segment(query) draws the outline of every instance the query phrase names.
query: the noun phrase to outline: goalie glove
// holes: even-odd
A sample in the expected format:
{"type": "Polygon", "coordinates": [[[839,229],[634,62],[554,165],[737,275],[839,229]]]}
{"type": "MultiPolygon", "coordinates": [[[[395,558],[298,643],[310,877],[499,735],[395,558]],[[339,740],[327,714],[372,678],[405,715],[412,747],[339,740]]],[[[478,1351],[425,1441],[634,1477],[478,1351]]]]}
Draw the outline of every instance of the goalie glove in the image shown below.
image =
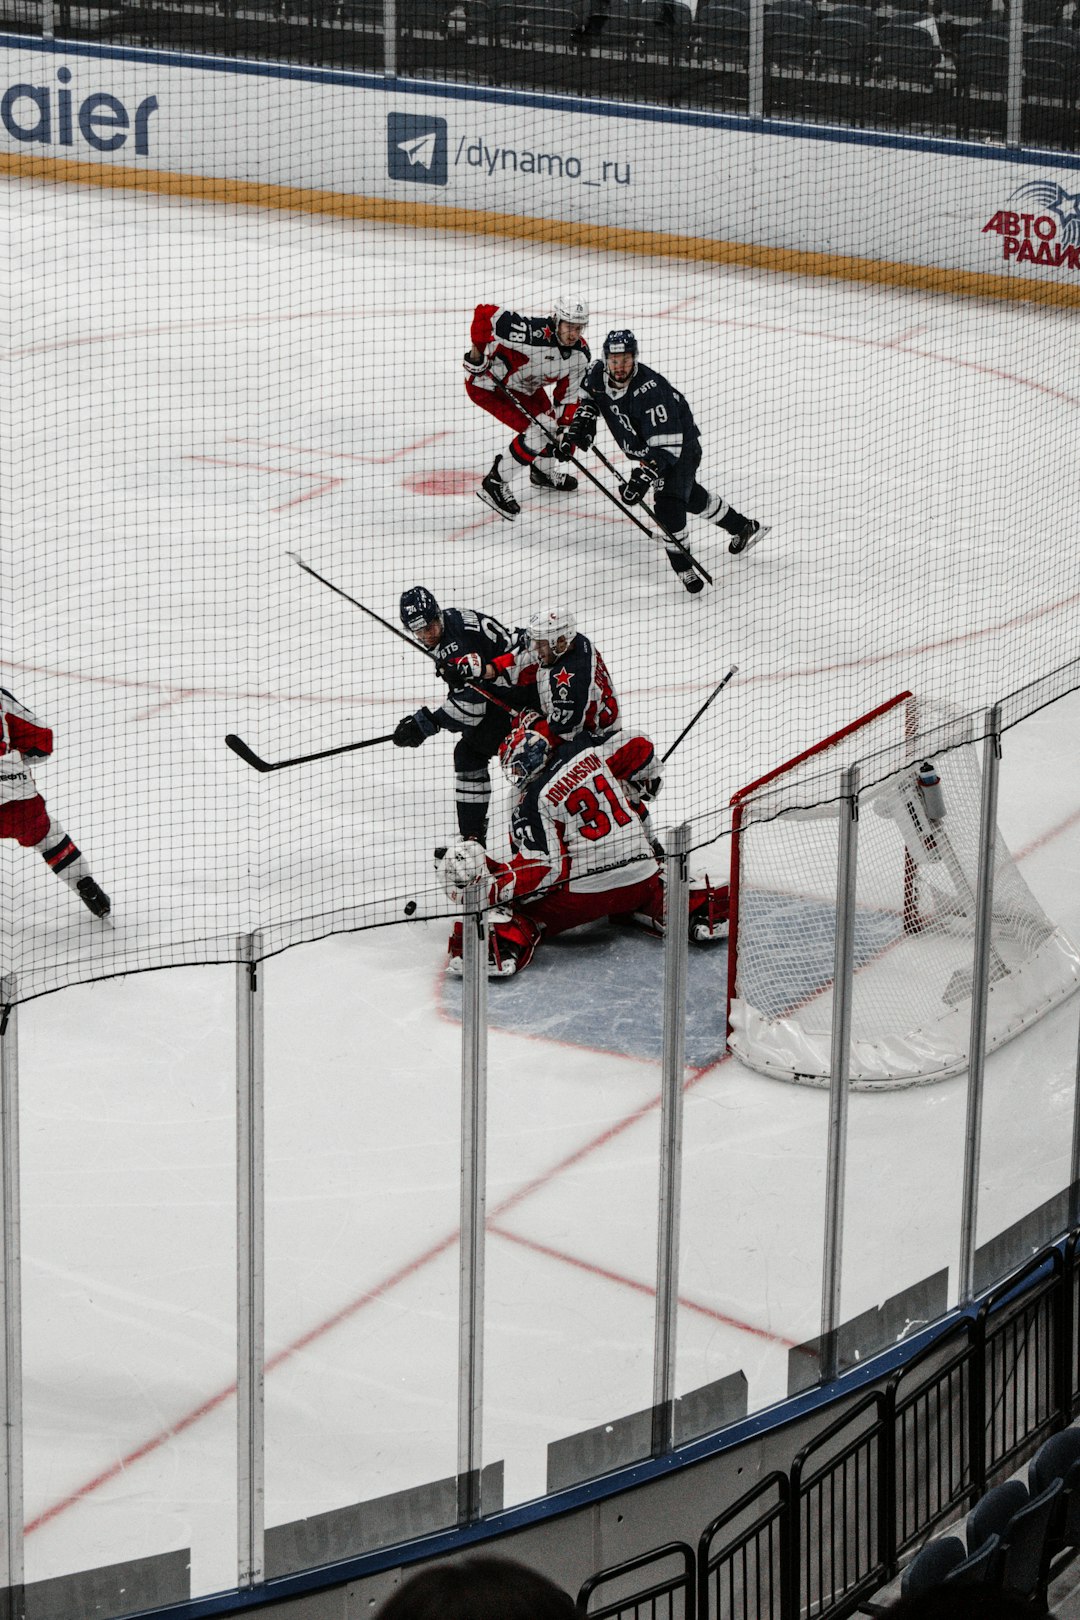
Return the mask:
{"type": "Polygon", "coordinates": [[[579,404],[571,421],[562,429],[555,453],[556,458],[561,461],[569,461],[577,449],[586,451],[590,449],[595,439],[598,414],[597,407],[587,402],[579,404]]]}
{"type": "Polygon", "coordinates": [[[457,904],[461,904],[470,885],[487,874],[488,866],[486,854],[482,846],[474,841],[461,841],[447,849],[439,866],[439,878],[446,895],[457,904]]]}
{"type": "Polygon", "coordinates": [[[392,735],[393,742],[396,746],[416,748],[422,745],[424,741],[439,729],[434,717],[427,708],[423,707],[414,714],[403,718],[396,727],[392,735]]]}
{"type": "Polygon", "coordinates": [[[659,484],[661,480],[659,471],[652,465],[643,461],[635,468],[630,477],[623,485],[621,496],[623,503],[629,506],[637,505],[648,496],[653,487],[659,484]]]}
{"type": "Polygon", "coordinates": [[[446,653],[436,656],[436,672],[453,688],[465,685],[482,677],[484,668],[483,659],[475,652],[457,655],[446,653]]]}

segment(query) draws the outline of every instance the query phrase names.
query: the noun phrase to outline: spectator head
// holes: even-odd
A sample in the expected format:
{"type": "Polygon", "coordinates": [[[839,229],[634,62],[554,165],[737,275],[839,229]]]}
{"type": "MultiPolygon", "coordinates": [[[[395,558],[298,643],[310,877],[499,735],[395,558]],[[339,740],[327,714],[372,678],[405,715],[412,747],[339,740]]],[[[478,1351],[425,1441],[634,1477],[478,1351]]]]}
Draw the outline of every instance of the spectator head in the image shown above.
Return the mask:
{"type": "Polygon", "coordinates": [[[407,1580],[379,1611],[378,1620],[575,1620],[577,1608],[566,1592],[535,1571],[506,1558],[481,1556],[425,1569],[407,1580]]]}

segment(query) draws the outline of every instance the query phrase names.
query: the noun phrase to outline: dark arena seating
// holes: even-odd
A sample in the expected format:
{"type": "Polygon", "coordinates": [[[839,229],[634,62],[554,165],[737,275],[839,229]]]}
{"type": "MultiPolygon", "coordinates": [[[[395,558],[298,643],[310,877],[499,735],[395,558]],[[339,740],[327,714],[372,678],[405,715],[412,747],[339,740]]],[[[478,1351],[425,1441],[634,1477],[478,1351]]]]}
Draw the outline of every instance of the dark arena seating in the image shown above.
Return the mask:
{"type": "MultiPolygon", "coordinates": [[[[1004,0],[880,0],[875,4],[805,0],[764,0],[756,74],[751,70],[751,0],[631,0],[397,0],[389,33],[382,0],[100,0],[76,7],[61,0],[55,7],[55,37],[108,39],[112,42],[397,74],[406,77],[704,109],[981,140],[1008,139],[1009,27],[1004,0]]],[[[1022,31],[1022,141],[1052,149],[1076,151],[1080,129],[1080,44],[1074,0],[1024,0],[1022,31]]],[[[41,28],[41,0],[0,0],[2,26],[32,33],[41,28]]]]}

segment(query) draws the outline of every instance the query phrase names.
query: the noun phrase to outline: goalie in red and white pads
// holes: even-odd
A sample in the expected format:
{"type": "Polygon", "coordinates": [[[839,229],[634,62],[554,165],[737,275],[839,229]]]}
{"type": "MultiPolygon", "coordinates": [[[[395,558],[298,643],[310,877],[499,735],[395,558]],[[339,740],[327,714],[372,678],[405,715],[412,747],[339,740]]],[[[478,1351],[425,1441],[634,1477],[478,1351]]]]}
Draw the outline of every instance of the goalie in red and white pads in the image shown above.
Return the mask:
{"type": "MultiPolygon", "coordinates": [[[[475,843],[460,843],[446,852],[438,871],[447,896],[461,904],[470,883],[485,885],[484,903],[493,908],[489,929],[489,974],[507,977],[528,965],[540,941],[599,919],[622,918],[662,935],[665,909],[662,874],[640,811],[660,782],[649,739],[622,739],[618,751],[586,735],[553,749],[545,735],[526,725],[515,729],[499,751],[503,769],[517,792],[510,823],[511,860],[492,859],[475,843]],[[615,759],[620,750],[638,779],[633,788],[616,774],[615,759]]],[[[727,930],[727,888],[710,886],[708,880],[691,886],[690,937],[697,941],[723,939],[727,930]]],[[[449,968],[460,972],[462,932],[458,923],[451,934],[449,968]]]]}

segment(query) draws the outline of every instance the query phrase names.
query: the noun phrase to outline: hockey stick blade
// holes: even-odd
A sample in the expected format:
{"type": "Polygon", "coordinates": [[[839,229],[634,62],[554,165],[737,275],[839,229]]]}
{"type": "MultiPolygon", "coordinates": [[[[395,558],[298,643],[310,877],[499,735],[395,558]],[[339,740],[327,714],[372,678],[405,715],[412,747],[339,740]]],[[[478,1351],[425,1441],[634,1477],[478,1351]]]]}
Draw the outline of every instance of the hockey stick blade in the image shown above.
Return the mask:
{"type": "Polygon", "coordinates": [[[234,734],[227,735],[224,740],[227,746],[248,765],[260,772],[270,772],[327,758],[392,741],[392,733],[351,744],[275,762],[268,762],[257,756],[241,738],[234,734]]]}

